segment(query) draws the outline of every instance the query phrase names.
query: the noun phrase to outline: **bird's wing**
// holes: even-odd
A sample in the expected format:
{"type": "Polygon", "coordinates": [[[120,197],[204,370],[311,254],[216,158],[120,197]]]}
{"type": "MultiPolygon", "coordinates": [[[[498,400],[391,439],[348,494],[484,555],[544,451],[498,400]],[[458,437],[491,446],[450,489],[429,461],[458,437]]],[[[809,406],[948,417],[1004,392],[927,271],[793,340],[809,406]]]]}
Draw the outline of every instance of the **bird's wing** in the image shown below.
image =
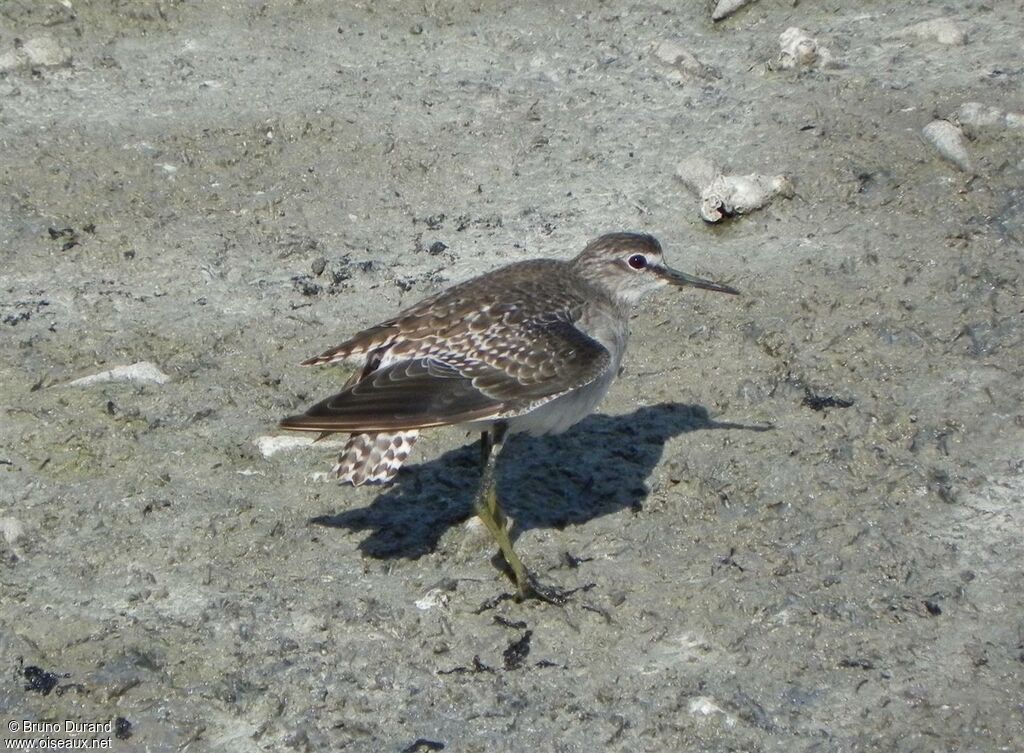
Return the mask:
{"type": "Polygon", "coordinates": [[[387,348],[395,339],[399,332],[392,320],[374,326],[360,332],[345,342],[322,353],[302,361],[301,365],[306,366],[330,364],[366,356],[370,352],[383,348],[387,348]]]}
{"type": "Polygon", "coordinates": [[[564,318],[527,320],[498,336],[488,332],[475,338],[474,346],[468,349],[475,361],[459,369],[472,378],[474,386],[482,393],[513,406],[536,407],[536,402],[551,399],[592,382],[609,368],[612,358],[605,347],[564,318]]]}
{"type": "Polygon", "coordinates": [[[480,335],[473,347],[453,349],[439,342],[424,346],[418,353],[378,368],[335,395],[313,406],[304,414],[283,419],[282,428],[307,431],[356,432],[407,430],[517,416],[598,378],[611,364],[609,351],[566,320],[528,322],[515,329],[515,337],[500,344],[480,335]]]}

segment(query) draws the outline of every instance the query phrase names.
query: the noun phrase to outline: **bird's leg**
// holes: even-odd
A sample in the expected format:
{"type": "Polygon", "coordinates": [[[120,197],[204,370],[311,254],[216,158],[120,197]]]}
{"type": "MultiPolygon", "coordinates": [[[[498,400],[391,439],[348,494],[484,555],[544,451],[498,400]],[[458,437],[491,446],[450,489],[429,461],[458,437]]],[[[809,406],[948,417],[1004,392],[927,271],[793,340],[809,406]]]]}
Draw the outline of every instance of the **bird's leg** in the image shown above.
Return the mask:
{"type": "Polygon", "coordinates": [[[497,542],[502,555],[511,570],[516,586],[516,598],[521,601],[527,598],[535,598],[555,604],[563,604],[569,593],[541,585],[522,563],[514,549],[508,533],[507,519],[500,507],[497,495],[495,479],[495,467],[497,458],[503,448],[507,426],[497,423],[490,431],[482,432],[481,445],[482,477],[475,503],[476,512],[497,542]]]}
{"type": "Polygon", "coordinates": [[[499,527],[507,530],[508,526],[506,518],[498,503],[495,480],[493,475],[498,455],[503,446],[504,435],[505,429],[500,429],[501,435],[497,443],[497,447],[495,451],[495,442],[491,431],[484,431],[481,435],[481,466],[482,474],[481,485],[477,495],[482,495],[490,514],[499,527]]]}
{"type": "Polygon", "coordinates": [[[495,485],[495,467],[497,458],[502,448],[506,429],[503,425],[498,424],[490,431],[483,432],[481,442],[482,477],[475,502],[475,510],[497,543],[502,555],[512,572],[520,599],[526,595],[524,590],[528,583],[529,576],[521,561],[514,551],[508,532],[505,517],[499,506],[495,485]]]}

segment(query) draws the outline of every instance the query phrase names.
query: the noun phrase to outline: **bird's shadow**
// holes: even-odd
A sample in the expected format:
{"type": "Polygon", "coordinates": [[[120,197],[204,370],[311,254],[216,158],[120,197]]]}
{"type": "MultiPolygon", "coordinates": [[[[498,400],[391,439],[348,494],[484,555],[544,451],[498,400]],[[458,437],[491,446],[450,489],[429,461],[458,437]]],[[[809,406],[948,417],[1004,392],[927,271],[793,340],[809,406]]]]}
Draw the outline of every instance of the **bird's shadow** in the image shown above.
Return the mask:
{"type": "MultiPolygon", "coordinates": [[[[639,509],[648,493],[645,481],[661,458],[666,440],[686,432],[715,429],[769,430],[771,426],[755,426],[713,421],[702,406],[663,402],[622,416],[591,415],[563,434],[549,437],[511,436],[498,462],[498,491],[503,509],[514,519],[519,530],[542,527],[562,528],[627,508],[639,509]]],[[[416,558],[434,550],[445,530],[471,516],[479,475],[479,446],[476,442],[402,471],[368,507],[315,517],[309,522],[329,527],[372,532],[359,547],[365,554],[379,559],[416,558]]]]}

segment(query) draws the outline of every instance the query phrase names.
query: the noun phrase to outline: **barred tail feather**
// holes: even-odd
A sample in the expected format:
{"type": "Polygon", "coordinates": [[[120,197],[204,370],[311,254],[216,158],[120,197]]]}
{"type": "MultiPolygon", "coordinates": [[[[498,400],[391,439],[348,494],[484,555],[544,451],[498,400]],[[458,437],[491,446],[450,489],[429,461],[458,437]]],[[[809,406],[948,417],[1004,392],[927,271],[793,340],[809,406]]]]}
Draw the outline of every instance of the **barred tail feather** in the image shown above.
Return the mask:
{"type": "Polygon", "coordinates": [[[338,476],[342,483],[350,483],[355,486],[369,482],[384,483],[392,480],[411,452],[419,434],[417,430],[388,433],[370,433],[352,434],[342,451],[333,470],[338,476]]]}

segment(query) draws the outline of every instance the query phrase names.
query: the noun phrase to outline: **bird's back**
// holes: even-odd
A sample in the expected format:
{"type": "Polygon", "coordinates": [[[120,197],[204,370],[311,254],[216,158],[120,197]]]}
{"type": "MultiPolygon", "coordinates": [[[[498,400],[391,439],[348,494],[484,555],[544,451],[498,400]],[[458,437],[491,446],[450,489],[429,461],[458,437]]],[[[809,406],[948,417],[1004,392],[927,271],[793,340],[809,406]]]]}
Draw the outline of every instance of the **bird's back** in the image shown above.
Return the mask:
{"type": "Polygon", "coordinates": [[[560,260],[540,259],[514,263],[456,285],[439,294],[426,299],[402,311],[391,321],[407,336],[416,336],[426,331],[432,332],[457,330],[471,322],[474,329],[491,325],[506,326],[526,321],[576,321],[582,316],[588,296],[583,287],[589,285],[577,275],[571,265],[560,260]]]}
{"type": "Polygon", "coordinates": [[[614,309],[615,303],[609,296],[578,275],[570,263],[557,260],[541,259],[514,263],[456,285],[400,311],[396,316],[362,331],[336,347],[304,362],[307,366],[336,362],[383,350],[386,362],[445,351],[453,355],[484,355],[488,349],[500,348],[508,353],[531,345],[526,339],[535,327],[559,323],[575,325],[587,320],[588,308],[614,309]]]}

